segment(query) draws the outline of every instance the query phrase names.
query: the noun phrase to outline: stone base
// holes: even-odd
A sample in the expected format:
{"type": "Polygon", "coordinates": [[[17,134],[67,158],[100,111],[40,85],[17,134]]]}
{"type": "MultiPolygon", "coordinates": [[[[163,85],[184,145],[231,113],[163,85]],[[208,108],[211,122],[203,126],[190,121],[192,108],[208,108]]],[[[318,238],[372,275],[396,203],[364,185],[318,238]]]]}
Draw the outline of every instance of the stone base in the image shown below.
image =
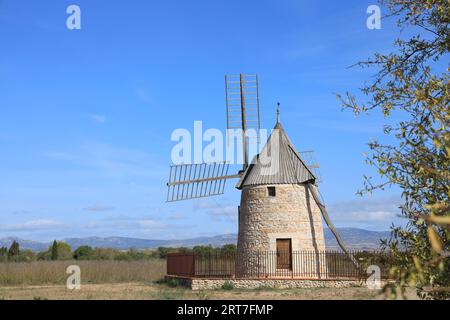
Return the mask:
{"type": "Polygon", "coordinates": [[[236,289],[247,289],[270,288],[282,289],[305,288],[342,288],[363,286],[365,282],[353,279],[341,279],[337,280],[325,279],[318,280],[308,279],[212,279],[190,278],[185,278],[170,276],[166,276],[166,279],[177,279],[180,283],[182,285],[186,286],[195,291],[200,290],[210,290],[221,289],[225,283],[230,283],[236,289]]]}

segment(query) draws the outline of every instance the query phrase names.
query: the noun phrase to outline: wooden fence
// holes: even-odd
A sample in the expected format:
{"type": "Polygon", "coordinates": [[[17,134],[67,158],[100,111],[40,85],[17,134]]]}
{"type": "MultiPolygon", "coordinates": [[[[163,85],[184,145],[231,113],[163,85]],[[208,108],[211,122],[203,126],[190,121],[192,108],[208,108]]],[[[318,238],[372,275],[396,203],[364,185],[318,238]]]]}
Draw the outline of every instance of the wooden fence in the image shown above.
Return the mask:
{"type": "Polygon", "coordinates": [[[382,278],[387,278],[390,260],[388,255],[374,252],[354,251],[350,253],[353,259],[343,252],[335,251],[323,251],[319,252],[305,251],[292,252],[259,251],[247,253],[245,255],[234,253],[212,253],[206,254],[184,253],[169,253],[167,259],[167,275],[196,278],[217,278],[278,279],[288,278],[293,279],[359,279],[367,277],[367,267],[371,265],[379,265],[382,278]]]}

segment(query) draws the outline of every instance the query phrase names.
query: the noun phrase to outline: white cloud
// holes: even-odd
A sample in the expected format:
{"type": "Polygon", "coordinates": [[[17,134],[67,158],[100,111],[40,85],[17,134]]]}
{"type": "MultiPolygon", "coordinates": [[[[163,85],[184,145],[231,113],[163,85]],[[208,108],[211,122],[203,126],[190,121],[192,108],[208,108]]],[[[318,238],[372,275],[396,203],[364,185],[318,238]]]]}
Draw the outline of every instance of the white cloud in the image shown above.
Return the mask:
{"type": "Polygon", "coordinates": [[[76,237],[105,236],[142,237],[144,238],[163,239],[168,238],[170,234],[176,234],[178,238],[186,238],[192,235],[187,230],[191,230],[196,226],[189,224],[174,224],[162,222],[158,218],[144,217],[129,217],[123,216],[116,219],[103,218],[103,219],[84,222],[68,221],[64,223],[49,219],[36,220],[32,220],[21,223],[11,224],[0,224],[0,238],[4,236],[9,236],[18,237],[35,240],[39,239],[47,241],[54,239],[59,239],[76,237]]]}
{"type": "Polygon", "coordinates": [[[393,222],[397,223],[400,219],[401,210],[399,208],[401,204],[401,201],[399,197],[393,197],[389,198],[383,198],[373,199],[373,198],[344,201],[335,203],[328,206],[328,210],[332,220],[341,226],[353,226],[357,225],[362,227],[369,228],[374,227],[387,229],[393,222]]]}
{"type": "Polygon", "coordinates": [[[187,218],[185,214],[181,213],[173,213],[168,216],[168,220],[183,220],[187,218]]]}
{"type": "Polygon", "coordinates": [[[236,206],[228,204],[220,204],[217,202],[214,203],[209,201],[200,201],[195,204],[193,209],[199,211],[203,211],[210,215],[214,220],[222,220],[235,221],[237,217],[238,212],[236,211],[238,210],[236,206]]]}
{"type": "Polygon", "coordinates": [[[89,114],[89,118],[93,121],[97,123],[98,123],[102,124],[107,122],[108,120],[108,119],[105,115],[97,114],[89,114]]]}
{"type": "Polygon", "coordinates": [[[137,225],[139,228],[146,229],[158,229],[162,228],[167,227],[167,225],[158,221],[147,219],[145,220],[139,220],[137,221],[137,225]]]}
{"type": "Polygon", "coordinates": [[[35,220],[27,221],[22,223],[14,224],[1,224],[0,226],[0,230],[3,231],[24,231],[45,230],[52,229],[64,226],[62,224],[54,220],[48,219],[41,219],[39,220],[35,220]]]}
{"type": "Polygon", "coordinates": [[[20,209],[21,210],[17,210],[13,211],[13,214],[16,215],[26,215],[31,214],[31,211],[30,210],[20,209]]]}
{"type": "Polygon", "coordinates": [[[83,210],[87,211],[100,212],[104,212],[111,211],[115,210],[115,208],[111,206],[102,205],[98,204],[94,205],[92,205],[84,208],[83,210]]]}

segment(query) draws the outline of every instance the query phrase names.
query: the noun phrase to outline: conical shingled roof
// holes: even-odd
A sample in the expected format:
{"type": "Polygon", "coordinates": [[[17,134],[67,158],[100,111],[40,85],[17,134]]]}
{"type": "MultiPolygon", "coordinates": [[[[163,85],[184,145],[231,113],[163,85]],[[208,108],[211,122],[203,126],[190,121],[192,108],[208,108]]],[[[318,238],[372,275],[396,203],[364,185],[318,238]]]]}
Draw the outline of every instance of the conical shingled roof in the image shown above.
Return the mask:
{"type": "Polygon", "coordinates": [[[259,155],[255,156],[252,162],[244,172],[235,188],[241,189],[247,186],[287,184],[299,184],[307,182],[315,182],[315,177],[302,160],[280,123],[278,121],[275,127],[262,151],[259,155]]]}

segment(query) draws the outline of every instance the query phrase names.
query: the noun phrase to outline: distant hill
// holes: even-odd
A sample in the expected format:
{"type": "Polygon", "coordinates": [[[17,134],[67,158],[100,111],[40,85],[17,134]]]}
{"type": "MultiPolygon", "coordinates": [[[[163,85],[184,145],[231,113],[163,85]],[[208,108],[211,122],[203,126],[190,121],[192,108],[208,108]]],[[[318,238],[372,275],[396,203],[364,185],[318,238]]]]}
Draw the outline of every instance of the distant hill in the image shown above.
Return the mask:
{"type": "Polygon", "coordinates": [[[210,237],[200,237],[182,240],[153,240],[122,237],[112,237],[102,238],[98,237],[82,238],[72,238],[64,239],[73,249],[82,245],[88,245],[92,247],[104,247],[120,249],[128,249],[133,247],[139,249],[149,248],[150,249],[162,246],[171,247],[192,247],[198,245],[204,245],[221,246],[225,244],[236,243],[237,241],[237,234],[230,234],[226,235],[221,235],[210,237]]]}
{"type": "Polygon", "coordinates": [[[9,248],[11,244],[14,240],[18,242],[20,246],[20,249],[27,249],[35,251],[43,251],[47,249],[50,245],[50,243],[40,242],[38,241],[26,240],[14,237],[7,237],[9,238],[4,238],[0,239],[0,247],[5,247],[9,248]]]}
{"type": "MultiPolygon", "coordinates": [[[[182,240],[154,240],[133,238],[121,237],[102,237],[70,238],[60,240],[66,242],[74,249],[83,245],[87,245],[93,247],[112,248],[125,250],[133,247],[139,249],[153,249],[161,246],[172,247],[192,247],[196,245],[204,245],[221,246],[225,244],[237,243],[237,234],[227,234],[210,237],[200,237],[182,240]]],[[[367,250],[379,248],[380,239],[388,238],[390,234],[388,231],[380,232],[354,228],[339,228],[338,231],[349,249],[362,250],[367,250]]],[[[51,244],[51,242],[42,242],[19,239],[20,238],[4,238],[0,240],[0,246],[9,247],[14,239],[18,241],[22,249],[29,249],[35,251],[42,251],[47,249],[51,244]]],[[[325,236],[326,244],[328,249],[338,249],[337,243],[329,229],[325,229],[325,236]]]]}
{"type": "MultiPolygon", "coordinates": [[[[379,248],[381,239],[389,239],[390,235],[390,231],[370,231],[362,229],[354,228],[339,228],[337,229],[348,249],[361,250],[371,250],[379,248]]],[[[329,229],[325,229],[324,232],[327,249],[333,250],[336,249],[340,249],[335,238],[331,231],[329,229]]]]}

